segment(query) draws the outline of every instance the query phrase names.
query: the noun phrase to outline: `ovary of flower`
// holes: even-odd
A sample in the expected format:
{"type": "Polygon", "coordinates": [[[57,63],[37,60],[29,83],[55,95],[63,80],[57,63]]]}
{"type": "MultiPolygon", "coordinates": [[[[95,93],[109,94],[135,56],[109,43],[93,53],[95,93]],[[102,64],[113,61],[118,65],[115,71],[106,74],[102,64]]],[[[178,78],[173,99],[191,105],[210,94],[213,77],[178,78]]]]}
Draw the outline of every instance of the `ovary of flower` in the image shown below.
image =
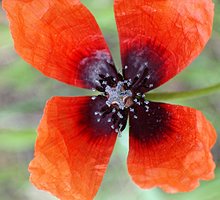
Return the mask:
{"type": "Polygon", "coordinates": [[[125,104],[127,103],[126,102],[127,98],[132,97],[132,93],[131,90],[125,90],[124,87],[124,82],[119,81],[117,84],[117,86],[115,87],[106,86],[105,91],[107,93],[108,99],[106,102],[106,103],[110,108],[110,106],[115,104],[122,110],[130,105],[125,104]]]}

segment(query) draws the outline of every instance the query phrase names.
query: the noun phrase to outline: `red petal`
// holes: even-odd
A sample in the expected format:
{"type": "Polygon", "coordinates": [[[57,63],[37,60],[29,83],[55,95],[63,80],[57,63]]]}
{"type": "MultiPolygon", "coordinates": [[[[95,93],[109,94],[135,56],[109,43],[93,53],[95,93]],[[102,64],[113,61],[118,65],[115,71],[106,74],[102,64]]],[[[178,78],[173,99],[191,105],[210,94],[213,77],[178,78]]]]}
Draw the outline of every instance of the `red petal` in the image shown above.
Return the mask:
{"type": "Polygon", "coordinates": [[[88,97],[78,97],[74,98],[66,97],[54,97],[47,103],[44,115],[39,126],[35,152],[35,157],[31,163],[30,162],[29,170],[31,174],[30,180],[37,188],[51,192],[59,198],[63,200],[70,200],[74,199],[87,200],[93,199],[100,185],[107,167],[108,162],[114,146],[117,134],[107,125],[107,121],[103,120],[99,124],[94,116],[94,112],[99,110],[103,104],[103,100],[99,97],[93,101],[88,97]]]}
{"type": "Polygon", "coordinates": [[[214,11],[214,7],[211,0],[188,1],[182,0],[175,1],[137,0],[115,0],[115,15],[119,34],[124,75],[126,79],[130,78],[133,80],[136,74],[142,75],[144,72],[144,77],[150,76],[150,78],[146,80],[145,91],[152,89],[167,81],[178,73],[193,61],[193,60],[202,50],[210,37],[212,26],[214,11]]]}
{"type": "Polygon", "coordinates": [[[133,118],[133,112],[130,116],[130,146],[128,158],[128,169],[133,181],[143,188],[149,188],[157,186],[170,193],[179,192],[184,192],[192,190],[199,185],[199,179],[208,180],[214,178],[214,169],[215,167],[210,150],[216,141],[216,132],[210,123],[201,112],[191,108],[166,104],[156,103],[150,103],[148,112],[141,106],[136,106],[135,111],[138,119],[133,118]]]}
{"type": "Polygon", "coordinates": [[[3,0],[3,7],[7,12],[10,23],[11,30],[17,52],[29,63],[39,70],[45,75],[66,83],[76,86],[88,88],[94,88],[98,85],[94,80],[99,80],[99,73],[107,73],[116,77],[116,71],[108,48],[105,42],[102,34],[92,14],[77,0],[3,0]]]}

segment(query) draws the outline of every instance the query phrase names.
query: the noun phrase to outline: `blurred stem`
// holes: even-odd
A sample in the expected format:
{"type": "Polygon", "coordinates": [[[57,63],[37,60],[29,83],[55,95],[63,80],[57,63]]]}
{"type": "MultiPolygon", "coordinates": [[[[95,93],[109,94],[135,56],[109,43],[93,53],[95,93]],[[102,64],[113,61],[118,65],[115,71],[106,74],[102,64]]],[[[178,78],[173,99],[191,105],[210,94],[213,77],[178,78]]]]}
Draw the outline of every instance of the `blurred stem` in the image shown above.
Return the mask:
{"type": "Polygon", "coordinates": [[[220,92],[220,83],[209,87],[195,90],[188,91],[176,92],[152,93],[148,93],[146,94],[146,98],[147,100],[156,101],[178,100],[186,100],[195,98],[199,98],[200,97],[209,95],[213,93],[220,92]]]}

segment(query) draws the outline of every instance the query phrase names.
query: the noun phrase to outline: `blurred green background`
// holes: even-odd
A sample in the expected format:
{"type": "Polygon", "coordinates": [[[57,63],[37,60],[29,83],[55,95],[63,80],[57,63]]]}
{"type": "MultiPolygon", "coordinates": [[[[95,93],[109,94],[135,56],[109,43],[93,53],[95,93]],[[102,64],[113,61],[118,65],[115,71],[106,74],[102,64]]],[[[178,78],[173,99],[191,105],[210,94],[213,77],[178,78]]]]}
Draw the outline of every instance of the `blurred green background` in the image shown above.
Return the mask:
{"type": "MultiPolygon", "coordinates": [[[[48,200],[57,199],[45,192],[39,191],[32,186],[28,181],[29,175],[27,169],[29,161],[32,159],[37,126],[41,117],[46,100],[53,96],[68,96],[87,95],[88,91],[71,87],[51,79],[47,78],[26,63],[15,53],[5,14],[1,8],[0,13],[0,200],[48,200]]],[[[95,200],[118,200],[122,199],[131,200],[181,200],[185,199],[216,200],[220,199],[220,142],[218,141],[213,149],[213,153],[217,164],[215,181],[202,182],[200,187],[192,192],[172,195],[166,194],[159,189],[145,190],[140,189],[131,181],[127,172],[126,163],[126,158],[128,151],[128,130],[126,129],[123,134],[118,140],[107,171],[100,189],[95,200]]],[[[205,87],[220,82],[220,1],[216,0],[214,28],[212,37],[203,53],[194,61],[192,65],[162,87],[158,88],[157,91],[176,91],[187,90],[205,87]]],[[[81,2],[85,3],[95,16],[103,32],[112,52],[117,65],[120,66],[119,47],[115,22],[113,12],[113,0],[84,0],[81,2]]],[[[207,97],[185,101],[173,101],[173,103],[190,106],[195,108],[201,110],[214,125],[218,133],[220,133],[220,123],[219,119],[220,113],[220,94],[214,94],[207,97]]]]}

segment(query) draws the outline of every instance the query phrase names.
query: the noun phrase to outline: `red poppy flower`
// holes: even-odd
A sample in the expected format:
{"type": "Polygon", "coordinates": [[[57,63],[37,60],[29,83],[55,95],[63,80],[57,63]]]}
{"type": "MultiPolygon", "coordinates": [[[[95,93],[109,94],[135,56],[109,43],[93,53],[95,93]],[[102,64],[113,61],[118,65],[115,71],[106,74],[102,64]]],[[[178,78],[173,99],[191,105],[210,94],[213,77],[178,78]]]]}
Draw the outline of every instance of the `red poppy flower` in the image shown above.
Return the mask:
{"type": "Polygon", "coordinates": [[[170,0],[165,1],[147,0],[115,0],[114,4],[115,14],[119,34],[123,71],[123,76],[117,72],[109,50],[105,42],[101,32],[93,16],[78,0],[3,0],[3,6],[7,13],[16,50],[26,61],[46,75],[71,85],[84,88],[95,89],[104,93],[96,97],[54,97],[47,102],[44,114],[39,126],[35,152],[35,157],[30,165],[31,181],[37,188],[49,191],[61,199],[66,200],[74,199],[87,200],[94,198],[101,183],[118,134],[125,128],[128,116],[130,125],[129,138],[128,170],[134,182],[143,188],[149,188],[157,186],[168,192],[189,191],[198,186],[200,179],[207,180],[213,178],[213,173],[215,166],[210,151],[216,139],[216,133],[214,129],[201,112],[192,108],[155,102],[149,102],[144,99],[144,94],[166,82],[187,66],[202,50],[210,37],[213,19],[213,4],[211,0],[180,1],[170,0]]]}

